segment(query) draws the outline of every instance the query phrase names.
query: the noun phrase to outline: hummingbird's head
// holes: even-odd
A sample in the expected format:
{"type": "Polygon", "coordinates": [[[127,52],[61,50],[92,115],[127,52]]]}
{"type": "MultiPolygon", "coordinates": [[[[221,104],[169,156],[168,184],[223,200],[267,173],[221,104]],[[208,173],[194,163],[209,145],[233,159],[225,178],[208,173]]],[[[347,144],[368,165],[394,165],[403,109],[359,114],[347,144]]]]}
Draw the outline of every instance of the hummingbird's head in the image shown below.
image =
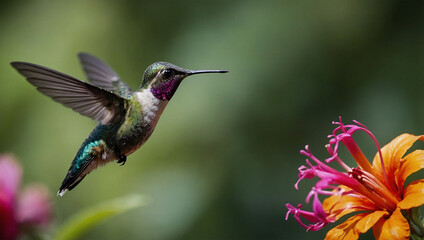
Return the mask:
{"type": "Polygon", "coordinates": [[[150,88],[150,90],[155,97],[162,100],[170,100],[174,94],[182,80],[188,76],[196,74],[207,73],[225,73],[228,71],[222,70],[198,70],[196,71],[184,69],[167,62],[156,62],[149,66],[146,70],[143,77],[142,88],[150,88]]]}

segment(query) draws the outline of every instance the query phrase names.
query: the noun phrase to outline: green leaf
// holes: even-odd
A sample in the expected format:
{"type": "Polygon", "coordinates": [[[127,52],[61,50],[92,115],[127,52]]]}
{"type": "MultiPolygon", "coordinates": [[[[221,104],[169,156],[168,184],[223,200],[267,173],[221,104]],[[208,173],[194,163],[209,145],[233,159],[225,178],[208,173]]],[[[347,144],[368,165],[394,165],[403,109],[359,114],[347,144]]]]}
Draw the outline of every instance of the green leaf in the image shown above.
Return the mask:
{"type": "Polygon", "coordinates": [[[89,230],[97,225],[110,218],[119,214],[135,208],[140,206],[147,205],[150,199],[141,195],[135,194],[133,195],[126,196],[96,205],[80,211],[71,216],[62,226],[57,233],[54,239],[61,240],[67,240],[76,239],[83,235],[89,230]]]}

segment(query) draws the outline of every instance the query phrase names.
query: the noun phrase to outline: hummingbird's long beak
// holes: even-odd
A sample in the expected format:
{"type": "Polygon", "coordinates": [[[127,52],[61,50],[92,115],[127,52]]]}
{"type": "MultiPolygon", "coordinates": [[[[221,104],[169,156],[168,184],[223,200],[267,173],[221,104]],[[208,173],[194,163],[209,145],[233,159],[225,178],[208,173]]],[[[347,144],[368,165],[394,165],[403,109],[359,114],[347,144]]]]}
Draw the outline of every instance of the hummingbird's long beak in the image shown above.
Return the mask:
{"type": "Polygon", "coordinates": [[[193,70],[189,71],[187,75],[189,76],[190,75],[200,74],[207,73],[226,73],[229,71],[225,70],[193,70]]]}

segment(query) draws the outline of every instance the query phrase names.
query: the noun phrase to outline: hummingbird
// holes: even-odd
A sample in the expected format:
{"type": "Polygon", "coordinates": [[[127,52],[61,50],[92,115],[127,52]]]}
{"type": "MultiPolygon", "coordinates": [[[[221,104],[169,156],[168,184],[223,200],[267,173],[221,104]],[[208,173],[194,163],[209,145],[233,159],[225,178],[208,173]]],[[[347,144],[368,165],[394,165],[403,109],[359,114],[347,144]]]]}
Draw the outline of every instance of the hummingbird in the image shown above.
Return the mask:
{"type": "Polygon", "coordinates": [[[226,70],[187,70],[167,62],[155,62],[146,69],[143,76],[141,85],[137,91],[132,91],[128,85],[103,61],[87,53],[80,53],[78,56],[89,83],[46,67],[26,62],[11,62],[12,66],[43,94],[85,116],[92,118],[99,123],[81,145],[56,195],[61,196],[77,186],[90,172],[107,163],[114,161],[122,165],[126,164],[127,157],[143,145],[152,134],[162,113],[184,78],[193,75],[207,73],[226,73],[226,70]]]}

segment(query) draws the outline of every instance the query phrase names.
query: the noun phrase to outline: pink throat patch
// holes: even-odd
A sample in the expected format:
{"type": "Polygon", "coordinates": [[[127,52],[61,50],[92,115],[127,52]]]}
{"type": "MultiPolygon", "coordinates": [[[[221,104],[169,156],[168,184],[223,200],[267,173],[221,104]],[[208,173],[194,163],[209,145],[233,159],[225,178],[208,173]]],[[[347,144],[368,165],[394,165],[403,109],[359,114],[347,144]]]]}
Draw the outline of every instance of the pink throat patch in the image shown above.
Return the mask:
{"type": "Polygon", "coordinates": [[[174,94],[176,90],[181,82],[181,80],[176,79],[178,78],[173,78],[173,79],[163,83],[158,86],[154,87],[150,90],[155,97],[162,100],[170,100],[174,94]]]}

